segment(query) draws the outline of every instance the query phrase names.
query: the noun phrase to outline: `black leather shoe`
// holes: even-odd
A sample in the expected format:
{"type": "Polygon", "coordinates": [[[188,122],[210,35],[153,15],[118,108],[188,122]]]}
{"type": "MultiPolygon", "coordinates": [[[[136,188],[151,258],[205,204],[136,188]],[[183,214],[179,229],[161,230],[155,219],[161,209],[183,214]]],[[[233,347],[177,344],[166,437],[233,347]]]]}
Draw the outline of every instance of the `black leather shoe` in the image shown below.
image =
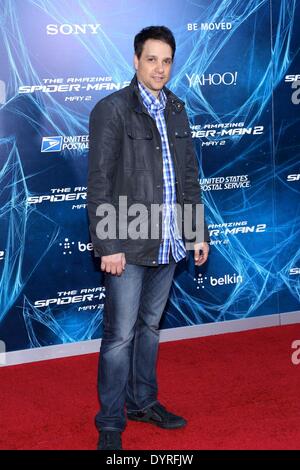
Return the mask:
{"type": "Polygon", "coordinates": [[[104,430],[100,432],[100,435],[98,443],[97,450],[122,450],[121,432],[117,431],[111,431],[107,430],[107,431],[104,430]]]}
{"type": "Polygon", "coordinates": [[[156,425],[162,428],[169,429],[175,429],[184,427],[188,422],[183,418],[167,411],[166,408],[159,403],[156,403],[143,411],[131,412],[127,412],[127,416],[129,420],[138,421],[144,422],[156,425]]]}

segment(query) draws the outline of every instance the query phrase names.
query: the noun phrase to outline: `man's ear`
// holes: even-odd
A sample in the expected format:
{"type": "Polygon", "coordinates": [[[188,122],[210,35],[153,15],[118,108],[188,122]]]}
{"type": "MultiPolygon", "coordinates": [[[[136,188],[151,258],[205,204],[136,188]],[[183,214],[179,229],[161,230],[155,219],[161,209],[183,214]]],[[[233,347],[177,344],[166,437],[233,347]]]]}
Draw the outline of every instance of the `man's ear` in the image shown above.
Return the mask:
{"type": "Polygon", "coordinates": [[[137,71],[139,62],[139,60],[136,54],[134,56],[134,66],[136,71],[137,71]]]}

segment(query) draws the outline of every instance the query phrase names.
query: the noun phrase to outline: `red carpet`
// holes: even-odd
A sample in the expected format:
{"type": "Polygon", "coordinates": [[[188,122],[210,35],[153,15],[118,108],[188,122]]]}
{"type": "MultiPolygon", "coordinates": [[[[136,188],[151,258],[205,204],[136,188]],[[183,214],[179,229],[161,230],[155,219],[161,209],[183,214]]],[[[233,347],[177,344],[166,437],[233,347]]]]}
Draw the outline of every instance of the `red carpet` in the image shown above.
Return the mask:
{"type": "MultiPolygon", "coordinates": [[[[130,422],[123,435],[124,449],[138,449],[300,449],[300,365],[293,365],[291,361],[291,343],[300,337],[300,324],[222,335],[162,344],[160,348],[159,368],[160,400],[175,412],[187,418],[190,424],[183,430],[166,431],[143,423],[130,422]]],[[[97,407],[96,386],[97,354],[89,355],[3,368],[0,369],[1,385],[0,393],[1,403],[1,420],[0,449],[95,449],[97,434],[93,422],[97,407]]]]}

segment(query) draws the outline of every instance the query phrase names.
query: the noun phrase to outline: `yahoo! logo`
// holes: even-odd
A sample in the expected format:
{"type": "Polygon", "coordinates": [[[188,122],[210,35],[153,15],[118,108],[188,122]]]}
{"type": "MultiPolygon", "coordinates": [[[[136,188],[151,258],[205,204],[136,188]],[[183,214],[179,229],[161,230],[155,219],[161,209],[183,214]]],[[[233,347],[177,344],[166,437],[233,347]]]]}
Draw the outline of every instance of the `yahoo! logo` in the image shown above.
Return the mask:
{"type": "Polygon", "coordinates": [[[66,24],[48,24],[46,28],[47,35],[55,35],[59,34],[66,35],[82,35],[91,34],[95,35],[99,33],[99,30],[102,24],[70,24],[64,23],[66,24]]]}

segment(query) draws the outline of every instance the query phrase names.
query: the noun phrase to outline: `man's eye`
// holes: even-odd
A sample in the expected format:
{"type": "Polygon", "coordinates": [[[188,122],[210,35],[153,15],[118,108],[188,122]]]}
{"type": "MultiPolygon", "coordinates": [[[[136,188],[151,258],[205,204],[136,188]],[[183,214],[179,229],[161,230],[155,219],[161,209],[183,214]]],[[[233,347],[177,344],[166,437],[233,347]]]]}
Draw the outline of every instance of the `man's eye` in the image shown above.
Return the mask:
{"type": "Polygon", "coordinates": [[[154,60],[154,58],[150,58],[147,60],[153,62],[154,60]]]}

